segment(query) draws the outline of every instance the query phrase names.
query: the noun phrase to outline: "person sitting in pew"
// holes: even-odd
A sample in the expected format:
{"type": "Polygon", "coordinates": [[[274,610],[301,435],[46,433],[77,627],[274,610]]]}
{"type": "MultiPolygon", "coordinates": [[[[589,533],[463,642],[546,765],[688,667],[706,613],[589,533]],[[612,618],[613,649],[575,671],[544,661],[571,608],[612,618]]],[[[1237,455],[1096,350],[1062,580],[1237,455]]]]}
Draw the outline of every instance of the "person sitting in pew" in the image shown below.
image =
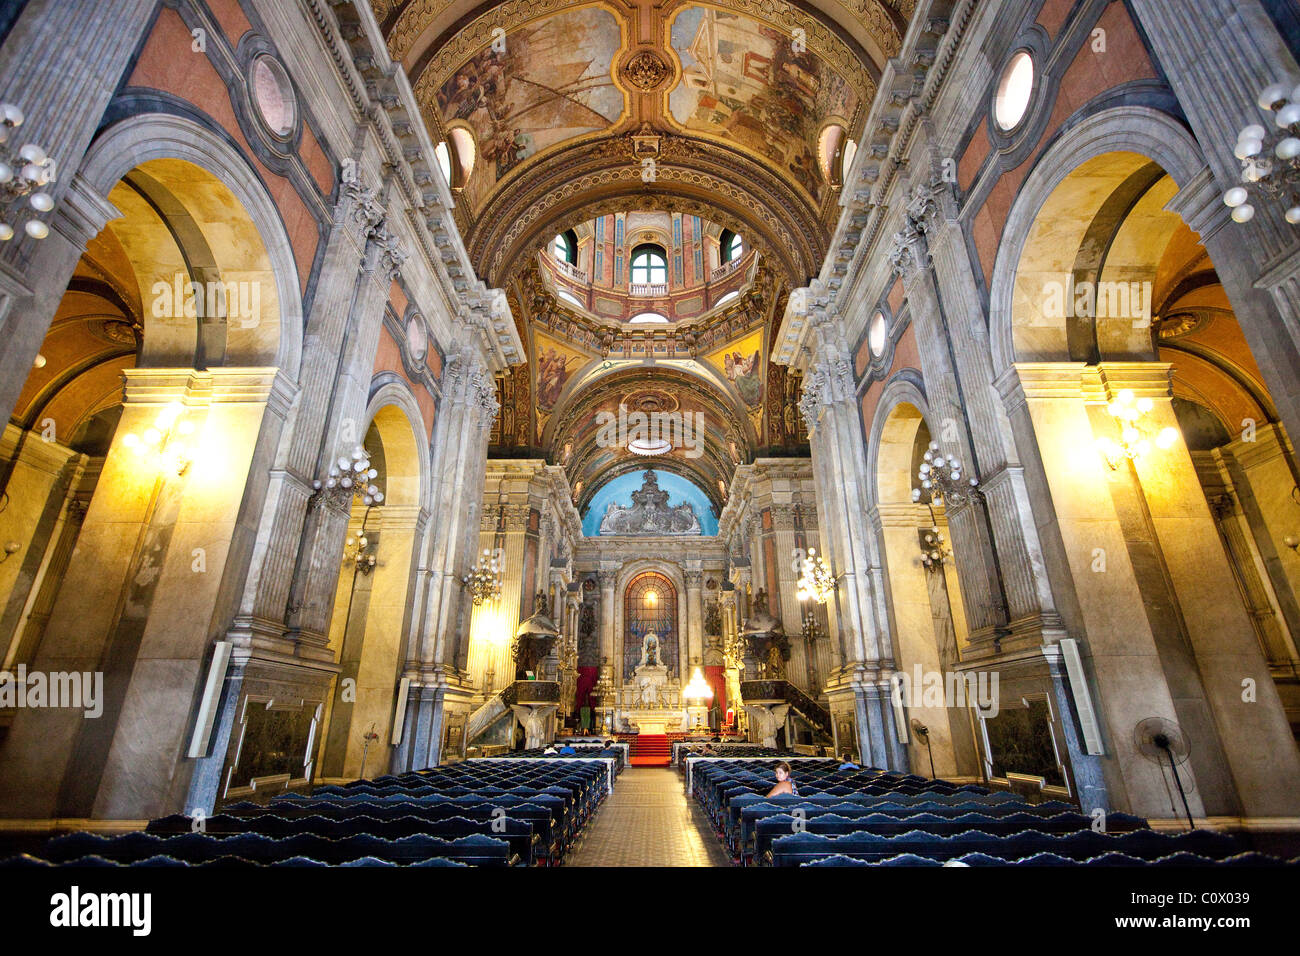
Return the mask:
{"type": "Polygon", "coordinates": [[[793,778],[789,764],[782,760],[775,765],[774,772],[777,782],[765,796],[770,797],[783,794],[797,795],[797,787],[793,778]]]}
{"type": "Polygon", "coordinates": [[[841,772],[862,770],[861,768],[853,759],[852,755],[849,751],[845,751],[842,755],[842,762],[838,769],[841,772]]]}
{"type": "Polygon", "coordinates": [[[559,755],[564,755],[569,756],[576,755],[577,752],[575,748],[568,743],[565,743],[558,751],[559,755]]]}

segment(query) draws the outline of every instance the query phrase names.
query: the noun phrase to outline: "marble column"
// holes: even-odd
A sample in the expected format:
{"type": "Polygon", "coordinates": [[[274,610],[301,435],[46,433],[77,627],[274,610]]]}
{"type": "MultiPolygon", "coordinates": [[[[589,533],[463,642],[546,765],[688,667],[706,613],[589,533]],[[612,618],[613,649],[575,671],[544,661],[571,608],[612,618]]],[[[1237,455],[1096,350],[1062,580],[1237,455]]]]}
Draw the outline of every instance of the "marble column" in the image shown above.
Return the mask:
{"type": "MultiPolygon", "coordinates": [[[[1242,811],[1249,816],[1285,816],[1300,813],[1300,796],[1292,782],[1300,779],[1300,756],[1266,662],[1244,607],[1188,450],[1181,440],[1132,461],[1196,664],[1204,697],[1211,713],[1242,811]]],[[[1098,370],[1109,400],[1124,388],[1154,404],[1142,423],[1153,435],[1178,426],[1172,405],[1171,366],[1165,363],[1100,363],[1098,370]]],[[[1210,742],[1201,734],[1202,747],[1210,742]]]]}
{"type": "MultiPolygon", "coordinates": [[[[1019,363],[998,382],[1017,436],[1020,459],[1036,470],[1047,500],[1044,513],[1053,515],[1052,531],[1060,537],[1065,566],[1058,571],[1071,581],[1084,636],[1078,637],[1103,735],[1104,754],[1099,759],[1102,792],[1080,792],[1084,804],[1157,817],[1173,816],[1167,773],[1140,753],[1132,739],[1138,722],[1153,716],[1177,720],[1179,715],[1170,687],[1122,522],[1111,492],[1112,476],[1096,451],[1093,424],[1082,388],[1083,363],[1019,363]]],[[[1188,796],[1194,815],[1205,812],[1199,787],[1188,796]]],[[[1193,765],[1182,768],[1194,788],[1199,781],[1193,765]]],[[[1078,777],[1081,754],[1070,753],[1078,777]]]]}

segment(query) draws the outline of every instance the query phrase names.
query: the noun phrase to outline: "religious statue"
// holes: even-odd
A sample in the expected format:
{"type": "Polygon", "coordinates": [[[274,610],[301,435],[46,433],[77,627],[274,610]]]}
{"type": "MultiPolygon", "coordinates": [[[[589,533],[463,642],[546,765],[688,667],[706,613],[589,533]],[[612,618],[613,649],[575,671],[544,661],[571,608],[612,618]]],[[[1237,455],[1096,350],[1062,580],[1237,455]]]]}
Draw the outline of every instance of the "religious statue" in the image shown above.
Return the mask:
{"type": "Polygon", "coordinates": [[[640,698],[641,705],[645,707],[654,708],[658,706],[658,686],[655,680],[648,676],[640,678],[639,684],[640,698]]]}
{"type": "Polygon", "coordinates": [[[774,640],[769,643],[766,662],[766,678],[770,680],[780,680],[785,679],[785,666],[781,646],[774,640]]]}
{"type": "Polygon", "coordinates": [[[640,666],[653,666],[663,664],[659,657],[659,642],[657,636],[654,632],[648,632],[643,641],[641,657],[639,663],[640,666]]]}

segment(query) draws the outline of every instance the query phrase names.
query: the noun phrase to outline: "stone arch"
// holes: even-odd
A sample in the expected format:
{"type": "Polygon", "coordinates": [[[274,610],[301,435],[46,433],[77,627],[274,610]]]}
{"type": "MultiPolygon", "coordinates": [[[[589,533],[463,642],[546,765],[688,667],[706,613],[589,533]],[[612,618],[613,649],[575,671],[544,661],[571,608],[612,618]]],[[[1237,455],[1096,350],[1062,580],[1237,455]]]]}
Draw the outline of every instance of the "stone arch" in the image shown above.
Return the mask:
{"type": "MultiPolygon", "coordinates": [[[[1040,159],[1020,190],[1004,227],[990,285],[989,305],[991,345],[995,374],[1002,374],[1020,358],[1024,348],[1023,336],[1017,336],[1016,309],[1016,283],[1033,228],[1057,188],[1081,166],[1106,154],[1131,153],[1155,163],[1183,188],[1204,168],[1200,147],[1188,131],[1168,114],[1150,107],[1127,105],[1105,110],[1088,117],[1059,137],[1040,159]]],[[[1039,340],[1038,350],[1069,356],[1064,323],[1058,328],[1048,328],[1039,340]]]]}
{"type": "MultiPolygon", "coordinates": [[[[268,329],[265,310],[252,336],[236,336],[227,353],[226,365],[275,366],[296,382],[301,360],[303,318],[299,274],[292,245],[276,205],[245,157],[217,134],[194,121],[177,116],[153,113],[130,117],[108,128],[89,148],[79,174],[96,194],[107,196],[128,173],[149,162],[181,160],[205,172],[238,203],[257,235],[261,248],[239,255],[232,249],[213,248],[219,262],[222,252],[228,253],[228,270],[258,272],[262,269],[237,269],[238,265],[257,266],[263,262],[272,279],[274,326],[268,329]]],[[[177,199],[185,198],[183,192],[172,189],[177,199]]]]}
{"type": "Polygon", "coordinates": [[[637,577],[646,572],[655,572],[668,579],[676,591],[677,607],[678,647],[677,675],[680,680],[684,671],[687,646],[687,617],[686,584],[684,572],[677,563],[655,558],[645,558],[626,562],[620,569],[615,584],[615,659],[610,662],[614,667],[615,683],[621,683],[625,677],[622,673],[626,619],[626,594],[629,586],[637,577]]]}

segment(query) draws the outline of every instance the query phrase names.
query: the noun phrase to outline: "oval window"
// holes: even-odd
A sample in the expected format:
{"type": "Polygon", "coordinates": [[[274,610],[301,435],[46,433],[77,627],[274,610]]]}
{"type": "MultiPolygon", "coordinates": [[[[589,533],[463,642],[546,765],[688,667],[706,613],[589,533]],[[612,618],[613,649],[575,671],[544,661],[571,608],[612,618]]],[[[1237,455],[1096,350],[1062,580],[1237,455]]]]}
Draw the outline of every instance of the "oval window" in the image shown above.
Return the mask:
{"type": "Polygon", "coordinates": [[[885,349],[887,328],[885,319],[881,311],[877,311],[871,320],[868,331],[868,344],[872,355],[878,359],[885,349]]]}
{"type": "Polygon", "coordinates": [[[275,136],[283,138],[291,134],[296,124],[296,103],[291,83],[282,66],[270,56],[264,55],[256,58],[252,65],[251,74],[253,99],[263,123],[275,136]]]}
{"type": "Polygon", "coordinates": [[[1026,51],[1020,51],[1013,56],[1004,69],[996,93],[994,105],[994,119],[1000,129],[1006,131],[1013,129],[1021,122],[1027,111],[1033,87],[1034,77],[1034,66],[1032,57],[1026,51]]]}

